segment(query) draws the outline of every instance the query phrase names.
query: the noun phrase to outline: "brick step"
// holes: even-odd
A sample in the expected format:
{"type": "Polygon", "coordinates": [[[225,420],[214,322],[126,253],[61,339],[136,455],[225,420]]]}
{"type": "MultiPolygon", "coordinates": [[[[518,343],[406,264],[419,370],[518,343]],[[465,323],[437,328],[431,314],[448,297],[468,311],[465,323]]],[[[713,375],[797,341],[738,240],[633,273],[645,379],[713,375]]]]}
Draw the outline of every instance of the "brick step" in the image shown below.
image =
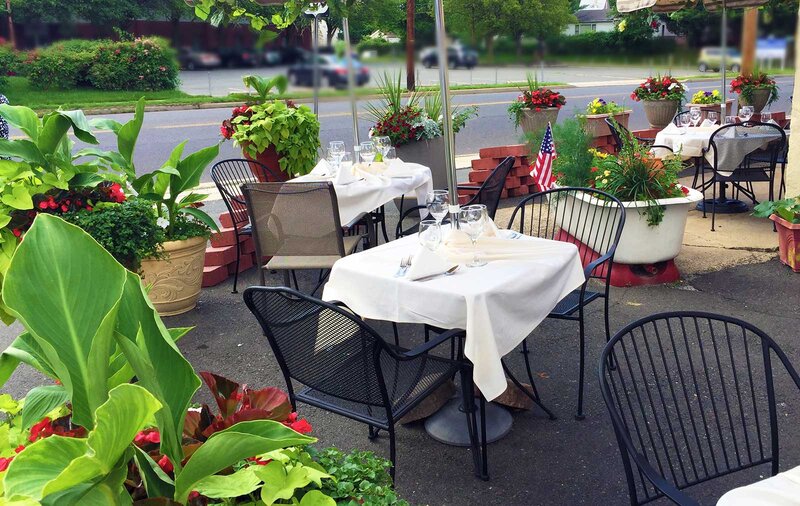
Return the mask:
{"type": "Polygon", "coordinates": [[[206,249],[205,258],[204,262],[206,266],[214,266],[227,265],[236,261],[236,248],[234,244],[230,246],[214,247],[213,246],[206,249]]]}
{"type": "MultiPolygon", "coordinates": [[[[254,254],[249,254],[247,255],[243,255],[240,260],[239,271],[240,273],[247,270],[251,268],[255,265],[254,260],[254,254]]],[[[227,270],[228,274],[233,275],[236,271],[236,262],[227,265],[227,270]]]]}
{"type": "MultiPolygon", "coordinates": [[[[236,243],[236,237],[234,229],[231,227],[220,228],[220,231],[212,234],[210,239],[212,247],[216,247],[217,248],[227,246],[234,246],[236,243]]],[[[240,235],[239,240],[241,242],[246,240],[249,236],[240,235]]]]}
{"type": "Polygon", "coordinates": [[[528,154],[528,147],[524,144],[484,148],[479,150],[479,154],[480,158],[497,158],[502,159],[509,156],[521,157],[528,154]]]}
{"type": "Polygon", "coordinates": [[[225,281],[228,277],[228,271],[226,266],[219,265],[217,266],[206,266],[203,270],[203,276],[202,287],[210,287],[218,285],[225,281]]]}

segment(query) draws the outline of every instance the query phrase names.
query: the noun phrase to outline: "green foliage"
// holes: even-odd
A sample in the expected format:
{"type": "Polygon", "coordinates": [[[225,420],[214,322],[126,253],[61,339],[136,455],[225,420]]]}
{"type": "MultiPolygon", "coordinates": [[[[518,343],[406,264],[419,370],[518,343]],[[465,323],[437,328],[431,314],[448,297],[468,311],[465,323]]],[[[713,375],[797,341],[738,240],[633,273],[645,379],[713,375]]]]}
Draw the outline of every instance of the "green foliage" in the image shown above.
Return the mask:
{"type": "Polygon", "coordinates": [[[667,38],[646,38],[633,44],[628,43],[622,33],[615,31],[609,32],[586,32],[576,35],[562,35],[552,36],[547,39],[547,50],[554,55],[602,56],[610,54],[636,56],[640,55],[653,56],[673,53],[676,47],[674,40],[667,38]]]}
{"type": "Polygon", "coordinates": [[[19,71],[20,63],[20,54],[9,44],[0,44],[0,86],[6,87],[8,81],[7,76],[14,75],[19,71]]]}
{"type": "Polygon", "coordinates": [[[319,453],[317,457],[318,462],[330,474],[336,477],[336,481],[322,481],[321,492],[337,500],[338,504],[350,505],[367,504],[377,506],[408,506],[407,502],[398,498],[393,489],[391,478],[388,472],[391,465],[389,461],[378,457],[372,452],[353,451],[346,454],[336,448],[328,448],[319,453]]]}
{"type": "Polygon", "coordinates": [[[759,217],[767,218],[774,214],[793,224],[800,224],[800,196],[792,198],[789,198],[777,201],[763,201],[753,208],[753,215],[759,217]]]}
{"type": "Polygon", "coordinates": [[[278,94],[282,94],[286,91],[288,84],[288,80],[285,76],[281,74],[268,79],[255,75],[246,75],[242,77],[243,82],[248,89],[252,87],[256,91],[259,102],[265,102],[272,93],[273,88],[277,88],[278,94]]]}
{"type": "Polygon", "coordinates": [[[104,90],[169,90],[177,88],[179,69],[174,51],[164,39],[156,38],[141,38],[131,41],[123,41],[105,45],[99,47],[89,73],[89,80],[93,87],[104,90]]]}
{"type": "Polygon", "coordinates": [[[400,43],[394,43],[381,39],[363,38],[356,46],[357,51],[361,53],[365,51],[374,51],[378,56],[382,56],[390,54],[401,54],[404,49],[403,45],[400,43]]]}
{"type": "Polygon", "coordinates": [[[143,258],[159,257],[161,245],[165,240],[164,229],[159,225],[151,202],[141,199],[131,198],[121,203],[104,203],[96,205],[93,210],[80,210],[63,215],[65,220],[80,227],[96,240],[119,262],[131,271],[138,272],[143,258]]]}
{"type": "Polygon", "coordinates": [[[85,80],[88,69],[92,63],[92,54],[88,52],[62,52],[55,48],[48,49],[31,53],[24,65],[24,72],[28,77],[32,87],[39,89],[71,89],[76,87],[85,80]]]}
{"type": "MultiPolygon", "coordinates": [[[[593,139],[585,128],[586,118],[575,118],[568,119],[553,126],[553,135],[556,151],[558,155],[553,162],[553,172],[560,186],[585,187],[590,176],[593,157],[589,150],[593,139]]],[[[540,133],[538,141],[531,144],[533,153],[538,151],[543,133],[540,133]]]]}

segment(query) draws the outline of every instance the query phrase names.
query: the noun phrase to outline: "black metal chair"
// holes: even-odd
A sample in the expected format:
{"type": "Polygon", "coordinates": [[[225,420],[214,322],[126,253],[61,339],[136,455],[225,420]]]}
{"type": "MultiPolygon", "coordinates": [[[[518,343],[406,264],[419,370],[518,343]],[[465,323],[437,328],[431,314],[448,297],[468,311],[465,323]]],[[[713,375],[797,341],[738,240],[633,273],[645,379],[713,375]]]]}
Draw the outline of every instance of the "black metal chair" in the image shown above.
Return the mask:
{"type": "MultiPolygon", "coordinates": [[[[778,193],[777,200],[781,200],[786,190],[785,178],[786,168],[788,161],[788,153],[789,145],[788,138],[783,151],[777,155],[776,162],[776,170],[779,164],[781,168],[781,175],[778,187],[778,193]]],[[[763,152],[757,152],[752,154],[748,157],[750,161],[764,163],[770,161],[770,154],[763,152]]],[[[788,131],[790,128],[790,121],[787,121],[783,127],[784,131],[788,131]]]]}
{"type": "MultiPolygon", "coordinates": [[[[715,232],[715,222],[717,195],[717,183],[724,184],[731,183],[737,193],[742,192],[756,204],[757,200],[752,184],[756,182],[769,182],[769,200],[774,200],[774,180],[778,158],[786,147],[786,133],[776,124],[756,122],[744,122],[733,124],[723,125],[712,133],[708,147],[703,153],[705,158],[708,152],[713,152],[713,161],[710,166],[714,177],[706,186],[703,173],[703,192],[705,198],[705,191],[709,185],[712,189],[712,198],[711,202],[712,216],[712,225],[711,230],[715,232]],[[776,139],[768,143],[763,149],[745,156],[741,164],[733,170],[719,170],[720,146],[726,139],[732,129],[737,137],[767,133],[775,134],[776,139]],[[760,160],[751,157],[756,153],[760,156],[760,160]]],[[[702,216],[706,216],[706,205],[702,216]]]]}
{"type": "Polygon", "coordinates": [[[277,174],[270,168],[254,160],[242,159],[227,159],[216,163],[211,170],[211,178],[219,191],[231,218],[236,241],[236,269],[234,274],[233,293],[237,293],[237,287],[241,255],[241,236],[252,236],[252,230],[245,201],[240,188],[243,183],[254,183],[271,179],[276,181],[286,178],[277,174]]]}
{"type": "Polygon", "coordinates": [[[625,469],[631,505],[637,506],[665,496],[676,504],[688,506],[699,504],[682,490],[718,477],[763,464],[770,464],[771,475],[775,475],[779,468],[778,420],[773,372],[774,365],[782,364],[799,390],[800,378],[782,350],[769,336],[749,323],[730,317],[698,312],[669,312],[650,316],[630,324],[618,332],[605,347],[599,363],[599,376],[603,398],[609,411],[625,469]]]}
{"type": "MultiPolygon", "coordinates": [[[[647,146],[653,147],[656,138],[650,138],[636,137],[624,126],[615,121],[611,118],[606,118],[605,121],[609,128],[615,144],[615,148],[618,153],[623,148],[623,138],[628,138],[636,140],[638,142],[647,146]]],[[[672,150],[666,146],[654,146],[657,147],[663,147],[672,150]]]]}
{"type": "Polygon", "coordinates": [[[471,438],[475,472],[479,471],[479,455],[471,370],[457,361],[439,357],[428,353],[443,343],[449,342],[464,332],[459,330],[447,332],[409,351],[389,344],[374,330],[342,304],[324,302],[286,287],[248,287],[244,293],[245,303],[257,318],[271,346],[285,379],[290,400],[295,410],[297,400],[369,425],[369,437],[373,440],[381,429],[388,431],[393,479],[395,463],[395,423],[441,385],[460,372],[466,415],[471,438]],[[295,392],[293,380],[305,386],[302,390],[295,392]]]}
{"type": "MultiPolygon", "coordinates": [[[[610,340],[609,307],[609,283],[613,259],[625,222],[625,209],[618,199],[602,191],[586,188],[558,188],[530,195],[521,201],[514,210],[507,228],[527,235],[572,243],[578,247],[584,270],[586,281],[557,304],[548,317],[557,319],[577,321],[579,326],[579,384],[576,419],[584,419],[583,402],[585,367],[585,334],[584,307],[598,298],[604,299],[604,312],[606,340],[610,340]],[[602,291],[588,290],[588,284],[593,278],[602,284],[602,291]],[[591,201],[593,205],[588,205],[586,201],[591,201]]],[[[522,350],[530,385],[535,385],[530,363],[527,339],[522,341],[522,350]]],[[[506,368],[513,382],[535,402],[539,401],[535,388],[532,396],[526,389],[521,388],[519,382],[506,368]]]]}
{"type": "MultiPolygon", "coordinates": [[[[478,204],[486,204],[488,216],[493,220],[496,214],[507,177],[515,162],[515,157],[508,157],[501,161],[481,185],[458,185],[457,190],[472,190],[477,192],[472,197],[465,205],[478,204]]],[[[417,213],[417,218],[421,217],[420,210],[426,209],[426,206],[415,206],[401,213],[395,232],[396,239],[417,232],[419,224],[419,218],[412,224],[404,227],[403,223],[408,218],[410,218],[413,213],[417,213]]]]}

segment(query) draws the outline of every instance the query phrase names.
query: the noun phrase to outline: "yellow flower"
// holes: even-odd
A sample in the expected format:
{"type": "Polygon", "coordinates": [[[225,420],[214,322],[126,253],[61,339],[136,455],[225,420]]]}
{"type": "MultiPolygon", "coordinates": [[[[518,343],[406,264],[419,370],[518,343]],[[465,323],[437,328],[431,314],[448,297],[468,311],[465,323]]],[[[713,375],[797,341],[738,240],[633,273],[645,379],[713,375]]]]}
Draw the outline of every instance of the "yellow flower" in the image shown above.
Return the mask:
{"type": "Polygon", "coordinates": [[[604,179],[601,181],[603,184],[607,184],[608,180],[606,179],[604,179]]]}
{"type": "Polygon", "coordinates": [[[611,171],[607,170],[605,171],[604,172],[604,176],[608,177],[609,176],[611,175],[611,171]]]}

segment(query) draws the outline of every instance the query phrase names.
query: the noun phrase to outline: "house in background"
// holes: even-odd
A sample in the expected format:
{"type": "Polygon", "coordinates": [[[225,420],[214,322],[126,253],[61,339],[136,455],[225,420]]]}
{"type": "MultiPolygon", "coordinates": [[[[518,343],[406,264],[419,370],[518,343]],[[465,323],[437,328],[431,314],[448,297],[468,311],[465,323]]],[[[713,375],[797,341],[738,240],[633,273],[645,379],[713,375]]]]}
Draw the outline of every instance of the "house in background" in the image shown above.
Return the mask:
{"type": "Polygon", "coordinates": [[[615,30],[615,21],[612,16],[612,12],[608,4],[608,0],[581,0],[580,9],[575,15],[577,19],[577,23],[567,25],[564,31],[564,35],[577,35],[581,33],[594,32],[609,32],[615,30]]]}

